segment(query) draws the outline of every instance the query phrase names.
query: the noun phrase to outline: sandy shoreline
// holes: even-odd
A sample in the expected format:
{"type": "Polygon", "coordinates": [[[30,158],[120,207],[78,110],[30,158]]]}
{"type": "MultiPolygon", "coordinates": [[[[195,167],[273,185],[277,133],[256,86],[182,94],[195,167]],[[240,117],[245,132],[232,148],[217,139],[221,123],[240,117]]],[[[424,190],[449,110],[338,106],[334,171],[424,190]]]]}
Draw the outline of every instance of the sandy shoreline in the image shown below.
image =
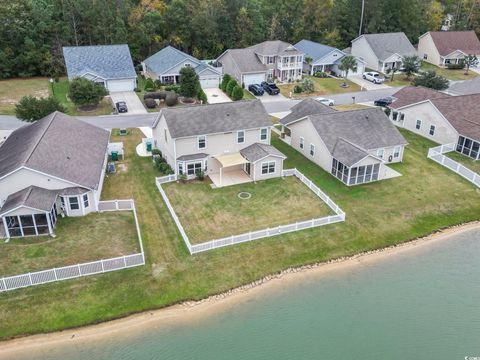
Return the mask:
{"type": "Polygon", "coordinates": [[[70,345],[76,346],[93,341],[102,341],[114,336],[131,336],[133,332],[198,320],[213,313],[229,310],[238,304],[271,289],[288,286],[292,282],[296,282],[343,269],[348,269],[362,264],[366,264],[395,255],[422,248],[431,244],[468,231],[480,229],[480,220],[466,224],[452,227],[412,241],[382,249],[358,254],[351,257],[310,265],[285,270],[280,273],[268,276],[253,283],[236,288],[222,294],[217,295],[195,302],[187,302],[157,310],[149,311],[102,323],[53,333],[34,335],[2,342],[0,342],[0,359],[8,358],[15,355],[70,345]]]}

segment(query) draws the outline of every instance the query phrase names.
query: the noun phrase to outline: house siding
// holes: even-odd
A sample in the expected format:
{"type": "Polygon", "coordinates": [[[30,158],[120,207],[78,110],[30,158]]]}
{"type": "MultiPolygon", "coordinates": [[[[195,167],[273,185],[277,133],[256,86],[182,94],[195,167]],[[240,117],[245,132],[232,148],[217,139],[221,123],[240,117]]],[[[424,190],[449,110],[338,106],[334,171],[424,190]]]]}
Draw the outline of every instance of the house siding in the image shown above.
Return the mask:
{"type": "MultiPolygon", "coordinates": [[[[162,116],[157,125],[157,126],[152,129],[153,136],[155,143],[155,147],[159,149],[162,153],[162,155],[166,160],[169,165],[173,168],[175,167],[176,156],[175,155],[175,145],[168,128],[166,125],[166,122],[164,116],[162,116]],[[167,135],[166,140],[165,139],[165,130],[167,135]]],[[[196,153],[200,151],[196,151],[196,153]]]]}
{"type": "Polygon", "coordinates": [[[236,79],[238,83],[242,83],[242,74],[236,65],[233,59],[229,53],[227,52],[221,55],[221,56],[216,60],[222,63],[223,72],[224,74],[228,74],[232,76],[236,79]]]}
{"type": "Polygon", "coordinates": [[[422,60],[435,65],[440,66],[441,64],[441,58],[439,53],[436,47],[430,34],[428,33],[423,36],[419,38],[418,50],[418,55],[422,60]],[[427,59],[423,59],[425,54],[427,55],[427,59]]]}
{"type": "Polygon", "coordinates": [[[267,157],[254,163],[252,167],[253,173],[252,171],[251,177],[256,181],[264,180],[268,179],[282,176],[283,164],[283,159],[275,156],[267,156],[267,157]],[[275,162],[275,172],[267,174],[262,174],[262,164],[267,162],[275,162]]]}
{"type": "Polygon", "coordinates": [[[351,54],[354,56],[360,57],[366,62],[366,66],[378,72],[381,68],[379,60],[371,48],[368,42],[364,36],[352,41],[351,54]]]}

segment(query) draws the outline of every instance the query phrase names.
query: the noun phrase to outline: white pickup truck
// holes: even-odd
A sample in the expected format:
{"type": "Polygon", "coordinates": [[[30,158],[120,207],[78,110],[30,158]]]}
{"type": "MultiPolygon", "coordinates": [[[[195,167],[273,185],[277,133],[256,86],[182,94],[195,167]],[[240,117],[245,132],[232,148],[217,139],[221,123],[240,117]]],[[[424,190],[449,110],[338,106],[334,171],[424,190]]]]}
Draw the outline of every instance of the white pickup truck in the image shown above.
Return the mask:
{"type": "Polygon", "coordinates": [[[363,74],[363,79],[365,79],[374,83],[375,84],[380,84],[384,82],[385,80],[379,73],[375,72],[367,72],[363,74]]]}

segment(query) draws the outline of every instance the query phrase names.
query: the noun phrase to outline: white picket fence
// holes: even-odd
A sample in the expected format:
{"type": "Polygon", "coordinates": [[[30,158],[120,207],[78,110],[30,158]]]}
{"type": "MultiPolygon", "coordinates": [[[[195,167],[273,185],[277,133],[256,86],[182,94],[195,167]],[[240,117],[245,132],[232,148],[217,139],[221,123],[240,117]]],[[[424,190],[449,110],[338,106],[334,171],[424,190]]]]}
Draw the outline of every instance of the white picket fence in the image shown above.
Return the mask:
{"type": "Polygon", "coordinates": [[[427,157],[447,168],[452,171],[458,174],[472,183],[478,187],[480,187],[480,175],[469,169],[463,165],[449,158],[442,154],[450,152],[455,150],[456,144],[452,143],[435,147],[429,149],[427,157]]]}
{"type": "Polygon", "coordinates": [[[282,176],[296,176],[313,192],[335,212],[335,215],[328,216],[279,226],[226,237],[192,245],[161,184],[176,180],[171,177],[162,177],[156,179],[156,184],[165,203],[190,253],[193,254],[250,241],[301,230],[345,221],[345,214],[339,206],[328,197],[323,191],[304,175],[296,169],[288,169],[282,171],[282,176]]]}
{"type": "Polygon", "coordinates": [[[140,266],[145,264],[145,259],[141,234],[134,201],[130,199],[125,200],[99,201],[99,212],[108,211],[133,211],[140,249],[140,253],[122,256],[90,262],[55,268],[13,276],[4,277],[0,278],[0,292],[2,292],[64,280],[103,273],[140,266]]]}

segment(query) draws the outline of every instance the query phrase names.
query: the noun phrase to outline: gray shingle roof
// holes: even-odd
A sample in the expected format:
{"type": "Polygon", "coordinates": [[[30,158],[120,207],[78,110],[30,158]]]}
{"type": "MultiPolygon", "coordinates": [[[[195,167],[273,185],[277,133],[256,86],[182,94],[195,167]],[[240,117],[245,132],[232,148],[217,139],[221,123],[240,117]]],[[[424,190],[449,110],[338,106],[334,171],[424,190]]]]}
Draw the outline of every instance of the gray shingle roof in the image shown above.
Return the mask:
{"type": "Polygon", "coordinates": [[[101,78],[106,79],[135,78],[136,74],[131,57],[128,45],[125,44],[121,45],[105,45],[87,46],[63,47],[63,51],[68,77],[71,78],[84,75],[86,73],[90,73],[101,78]]]}
{"type": "Polygon", "coordinates": [[[433,99],[449,97],[449,95],[429,88],[423,87],[408,86],[403,88],[396,92],[393,96],[395,100],[389,107],[396,109],[416,103],[430,99],[431,100],[433,99]]]}
{"type": "Polygon", "coordinates": [[[272,125],[268,115],[263,105],[259,99],[252,101],[241,101],[225,103],[164,108],[160,111],[153,127],[157,126],[159,120],[164,116],[172,138],[176,138],[210,134],[265,127],[269,127],[272,125]]]}
{"type": "Polygon", "coordinates": [[[8,212],[20,206],[24,206],[43,211],[47,212],[51,210],[55,201],[57,197],[58,191],[56,190],[49,190],[35,186],[31,186],[12,194],[8,196],[4,204],[0,210],[1,214],[8,212]]]}
{"type": "Polygon", "coordinates": [[[341,162],[345,165],[350,167],[367,156],[368,156],[368,152],[352,143],[342,138],[339,138],[334,146],[332,154],[334,158],[341,162]]]}
{"type": "Polygon", "coordinates": [[[203,159],[209,156],[208,154],[204,153],[195,153],[197,154],[193,154],[183,155],[177,158],[177,160],[182,161],[188,161],[192,160],[203,159]]]}
{"type": "Polygon", "coordinates": [[[345,159],[353,156],[351,161],[344,160],[347,163],[353,164],[359,152],[346,144],[348,142],[355,147],[364,151],[407,144],[407,142],[381,109],[377,108],[371,108],[347,111],[337,111],[333,113],[312,115],[308,116],[317,132],[327,147],[331,154],[335,153],[345,159]],[[336,149],[339,139],[343,139],[338,148],[336,149]]]}
{"type": "Polygon", "coordinates": [[[313,63],[320,59],[324,57],[333,51],[338,50],[338,49],[332,47],[327,45],[325,45],[315,42],[309,40],[303,39],[294,45],[297,49],[301,51],[311,58],[313,63]]]}
{"type": "Polygon", "coordinates": [[[287,49],[293,45],[286,42],[279,40],[268,40],[270,41],[265,41],[261,43],[250,46],[249,49],[253,49],[257,53],[263,55],[285,55],[289,54],[293,55],[298,54],[302,54],[302,52],[297,49],[293,48],[294,49],[287,49]]]}
{"type": "Polygon", "coordinates": [[[0,148],[0,177],[23,166],[72,182],[90,189],[97,189],[103,169],[104,160],[109,140],[110,132],[59,112],[55,112],[36,122],[22,127],[14,131],[7,139],[0,148]]]}
{"type": "Polygon", "coordinates": [[[291,113],[279,120],[282,124],[287,125],[292,122],[309,115],[324,113],[331,113],[337,111],[332,108],[328,106],[323,104],[316,100],[312,98],[306,98],[291,108],[291,113]]]}
{"type": "Polygon", "coordinates": [[[245,157],[249,162],[255,162],[266,157],[271,155],[281,157],[286,160],[286,156],[277,149],[271,145],[260,143],[255,143],[241,150],[240,151],[241,155],[245,157]]]}
{"type": "Polygon", "coordinates": [[[161,75],[176,65],[184,61],[188,60],[195,64],[194,68],[201,65],[201,61],[171,46],[167,46],[144,60],[145,64],[158,75],[161,75]]]}
{"type": "Polygon", "coordinates": [[[258,72],[265,72],[268,68],[263,64],[262,64],[258,57],[255,53],[254,49],[250,48],[245,49],[230,49],[222,56],[230,56],[235,64],[236,64],[241,73],[258,72]]]}
{"type": "Polygon", "coordinates": [[[407,37],[403,32],[396,32],[394,33],[389,33],[367,34],[362,35],[367,41],[370,45],[377,58],[382,61],[394,54],[398,54],[401,56],[411,56],[416,55],[416,50],[410,42],[407,37]]]}

